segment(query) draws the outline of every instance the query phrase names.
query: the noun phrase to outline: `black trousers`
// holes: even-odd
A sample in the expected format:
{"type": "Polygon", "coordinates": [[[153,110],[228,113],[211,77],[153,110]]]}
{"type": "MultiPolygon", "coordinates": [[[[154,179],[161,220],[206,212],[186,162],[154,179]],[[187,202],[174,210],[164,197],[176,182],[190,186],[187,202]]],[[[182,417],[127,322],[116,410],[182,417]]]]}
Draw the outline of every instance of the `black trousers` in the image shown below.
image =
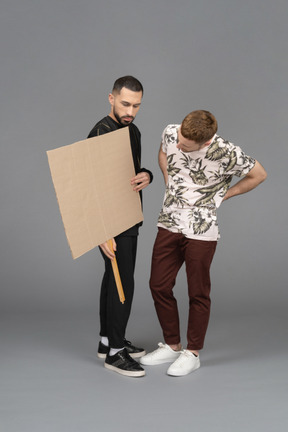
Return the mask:
{"type": "Polygon", "coordinates": [[[130,315],[134,291],[134,275],[137,247],[138,236],[116,236],[115,239],[117,245],[116,256],[120,277],[122,282],[125,299],[124,305],[120,302],[111,263],[104,253],[100,250],[105,262],[105,272],[102,281],[100,299],[100,335],[108,337],[110,347],[115,348],[122,348],[128,321],[130,315]]]}

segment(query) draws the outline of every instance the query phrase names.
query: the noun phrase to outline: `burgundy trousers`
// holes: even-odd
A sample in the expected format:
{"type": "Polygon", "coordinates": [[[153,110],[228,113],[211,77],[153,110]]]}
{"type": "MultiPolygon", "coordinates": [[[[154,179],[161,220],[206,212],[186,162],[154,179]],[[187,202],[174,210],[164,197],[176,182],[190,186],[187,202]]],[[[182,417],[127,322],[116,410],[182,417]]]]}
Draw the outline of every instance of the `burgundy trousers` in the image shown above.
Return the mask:
{"type": "Polygon", "coordinates": [[[189,312],[187,334],[187,349],[192,350],[199,350],[203,348],[206,333],[208,325],[210,313],[210,268],[217,244],[217,241],[206,241],[190,239],[179,233],[174,233],[159,227],[153,250],[150,283],[150,287],[158,318],[163,331],[164,340],[169,345],[180,343],[180,328],[177,301],[173,294],[173,290],[178,272],[185,261],[186,268],[189,302],[189,312]]]}

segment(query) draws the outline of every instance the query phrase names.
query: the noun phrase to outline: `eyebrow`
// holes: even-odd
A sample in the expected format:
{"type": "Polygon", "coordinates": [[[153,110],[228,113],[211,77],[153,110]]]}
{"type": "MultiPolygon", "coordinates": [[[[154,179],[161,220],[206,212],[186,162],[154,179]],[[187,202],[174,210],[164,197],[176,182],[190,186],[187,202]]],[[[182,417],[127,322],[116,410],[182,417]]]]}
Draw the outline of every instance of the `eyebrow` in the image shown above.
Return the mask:
{"type": "Polygon", "coordinates": [[[123,100],[120,102],[123,103],[130,105],[136,106],[140,106],[141,104],[141,102],[133,104],[127,101],[123,100]]]}

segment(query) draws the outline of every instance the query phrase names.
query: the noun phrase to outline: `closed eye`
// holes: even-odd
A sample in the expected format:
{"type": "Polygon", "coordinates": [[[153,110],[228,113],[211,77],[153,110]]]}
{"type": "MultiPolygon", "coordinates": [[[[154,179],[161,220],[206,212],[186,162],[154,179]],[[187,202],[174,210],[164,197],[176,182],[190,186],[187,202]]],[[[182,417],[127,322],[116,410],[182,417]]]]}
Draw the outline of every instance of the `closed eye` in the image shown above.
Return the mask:
{"type": "MultiPolygon", "coordinates": [[[[121,102],[123,106],[128,107],[132,105],[133,104],[131,104],[127,102],[121,102]]],[[[134,103],[133,108],[137,108],[140,107],[141,104],[139,103],[140,104],[135,104],[134,103]]]]}

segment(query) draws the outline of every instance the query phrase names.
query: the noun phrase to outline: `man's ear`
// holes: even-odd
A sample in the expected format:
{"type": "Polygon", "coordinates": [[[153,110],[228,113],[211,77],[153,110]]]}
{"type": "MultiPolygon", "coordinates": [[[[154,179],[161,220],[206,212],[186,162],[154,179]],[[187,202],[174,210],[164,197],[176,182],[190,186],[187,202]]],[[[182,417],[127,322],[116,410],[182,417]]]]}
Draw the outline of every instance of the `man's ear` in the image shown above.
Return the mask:
{"type": "Polygon", "coordinates": [[[109,93],[108,99],[111,106],[115,105],[114,104],[114,95],[111,93],[109,93]]]}
{"type": "Polygon", "coordinates": [[[212,138],[204,144],[204,147],[206,147],[210,145],[212,141],[212,138]]]}

